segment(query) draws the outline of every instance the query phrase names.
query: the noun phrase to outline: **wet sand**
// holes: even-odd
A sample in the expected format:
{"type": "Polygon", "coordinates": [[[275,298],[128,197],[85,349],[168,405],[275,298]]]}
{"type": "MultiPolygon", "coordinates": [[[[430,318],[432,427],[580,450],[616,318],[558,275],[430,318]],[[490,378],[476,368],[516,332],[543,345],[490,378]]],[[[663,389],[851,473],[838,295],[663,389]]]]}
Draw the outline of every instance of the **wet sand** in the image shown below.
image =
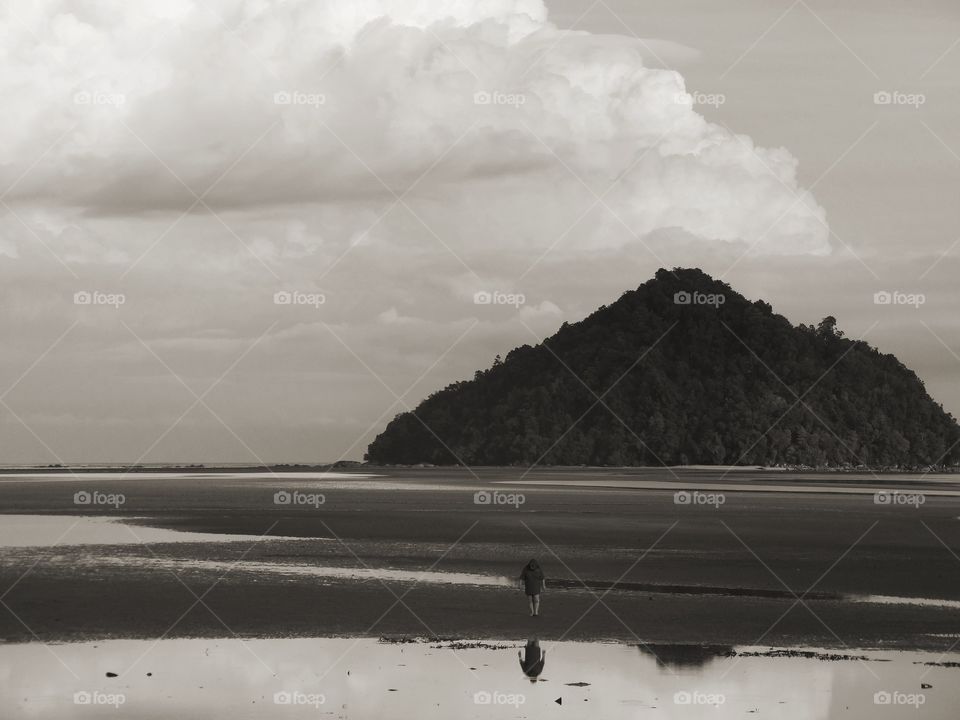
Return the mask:
{"type": "Polygon", "coordinates": [[[536,470],[522,479],[517,469],[452,470],[448,469],[363,470],[380,477],[241,476],[235,475],[0,478],[0,506],[5,514],[62,516],[66,526],[43,528],[37,540],[0,546],[0,586],[8,590],[0,610],[0,636],[10,642],[169,637],[424,636],[515,640],[535,631],[540,638],[637,642],[948,650],[960,636],[960,561],[949,548],[960,549],[960,501],[956,476],[804,475],[771,471],[744,472],[659,470],[536,470]],[[539,557],[549,579],[541,618],[529,618],[521,592],[508,585],[528,557],[539,557]],[[63,534],[78,515],[123,519],[135,541],[93,543],[63,534]],[[923,502],[875,504],[873,489],[923,494],[923,502]],[[724,497],[722,504],[675,503],[674,492],[699,490],[724,497]],[[125,496],[118,506],[74,504],[75,492],[125,496]],[[322,504],[274,504],[275,492],[323,494],[322,504]],[[478,492],[524,495],[522,504],[474,504],[478,492]],[[147,528],[206,534],[206,543],[150,534],[147,528]],[[864,595],[901,598],[895,602],[863,601],[864,595]]]}

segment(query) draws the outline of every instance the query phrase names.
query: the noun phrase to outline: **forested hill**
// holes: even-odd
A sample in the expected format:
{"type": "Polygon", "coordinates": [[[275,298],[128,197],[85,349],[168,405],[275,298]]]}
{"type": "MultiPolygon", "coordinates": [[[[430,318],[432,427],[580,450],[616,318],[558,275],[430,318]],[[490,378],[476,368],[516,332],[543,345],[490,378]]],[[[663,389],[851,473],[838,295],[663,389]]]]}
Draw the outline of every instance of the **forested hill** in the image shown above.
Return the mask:
{"type": "Polygon", "coordinates": [[[369,446],[366,458],[373,463],[614,465],[719,464],[902,467],[956,464],[960,458],[960,426],[928,394],[918,377],[891,355],[880,353],[865,342],[845,339],[831,316],[816,325],[794,326],[763,301],[752,302],[698,269],[660,270],[654,278],[576,324],[565,324],[540,346],[520,346],[469,381],[455,383],[425,399],[413,412],[400,413],[369,446]]]}

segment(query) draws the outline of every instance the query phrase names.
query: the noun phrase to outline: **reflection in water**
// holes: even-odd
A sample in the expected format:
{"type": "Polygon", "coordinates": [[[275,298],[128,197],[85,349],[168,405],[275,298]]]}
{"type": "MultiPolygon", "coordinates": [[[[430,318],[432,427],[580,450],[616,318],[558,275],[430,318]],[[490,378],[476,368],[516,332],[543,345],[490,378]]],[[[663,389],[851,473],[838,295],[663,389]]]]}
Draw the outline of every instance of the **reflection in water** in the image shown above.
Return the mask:
{"type": "Polygon", "coordinates": [[[523,652],[518,652],[521,668],[531,682],[535,682],[538,677],[542,672],[544,667],[546,652],[540,648],[539,640],[535,638],[531,638],[527,642],[523,652]]]}
{"type": "Polygon", "coordinates": [[[387,568],[326,566],[317,564],[277,563],[253,561],[228,561],[151,557],[111,557],[101,556],[92,561],[99,565],[134,568],[160,568],[177,572],[185,570],[207,570],[216,572],[249,573],[264,577],[270,574],[345,580],[376,580],[402,582],[500,587],[511,587],[514,583],[507,577],[472,573],[445,572],[425,570],[407,570],[387,568]]]}
{"type": "Polygon", "coordinates": [[[638,646],[641,652],[654,658],[658,667],[664,668],[668,667],[677,669],[686,668],[700,668],[720,657],[730,656],[733,650],[731,646],[717,645],[670,644],[645,644],[638,646]]]}
{"type": "MultiPolygon", "coordinates": [[[[920,665],[926,661],[956,662],[957,654],[857,651],[869,659],[827,662],[809,657],[718,657],[702,666],[687,665],[681,670],[658,665],[654,657],[625,644],[550,642],[551,664],[533,683],[516,671],[517,656],[544,659],[536,639],[510,647],[441,647],[434,643],[384,644],[372,639],[322,638],[318,639],[217,639],[113,640],[45,646],[39,643],[0,644],[0,718],[148,720],[183,717],[210,720],[244,720],[322,718],[414,720],[547,718],[582,719],[724,720],[756,716],[788,720],[867,720],[908,717],[912,720],[956,720],[960,696],[957,668],[920,665]]],[[[767,648],[736,648],[740,652],[767,648]]]]}

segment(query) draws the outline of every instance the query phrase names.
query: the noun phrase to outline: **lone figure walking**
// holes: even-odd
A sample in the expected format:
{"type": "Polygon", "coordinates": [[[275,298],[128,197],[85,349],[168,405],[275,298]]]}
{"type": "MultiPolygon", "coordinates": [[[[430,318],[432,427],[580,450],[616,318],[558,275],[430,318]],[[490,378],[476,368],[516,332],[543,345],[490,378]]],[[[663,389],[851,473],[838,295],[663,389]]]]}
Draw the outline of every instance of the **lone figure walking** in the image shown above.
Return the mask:
{"type": "Polygon", "coordinates": [[[545,586],[545,580],[544,575],[536,559],[531,559],[524,567],[520,575],[520,579],[523,585],[529,604],[531,616],[539,616],[540,595],[545,586]]]}

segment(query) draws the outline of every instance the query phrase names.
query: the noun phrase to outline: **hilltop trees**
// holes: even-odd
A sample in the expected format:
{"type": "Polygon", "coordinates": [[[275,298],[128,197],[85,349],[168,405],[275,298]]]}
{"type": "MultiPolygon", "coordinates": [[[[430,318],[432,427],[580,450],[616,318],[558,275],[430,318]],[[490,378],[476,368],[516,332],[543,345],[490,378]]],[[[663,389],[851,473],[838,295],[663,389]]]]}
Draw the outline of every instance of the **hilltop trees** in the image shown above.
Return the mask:
{"type": "Polygon", "coordinates": [[[920,379],[893,356],[881,353],[864,342],[845,339],[831,315],[815,326],[793,326],[763,301],[752,302],[697,269],[659,270],[654,278],[579,322],[565,325],[539,346],[521,345],[467,382],[457,382],[425,399],[412,413],[400,413],[369,446],[367,459],[380,463],[622,465],[697,464],[751,464],[913,466],[957,463],[960,429],[954,419],[929,397],[920,379]]]}

